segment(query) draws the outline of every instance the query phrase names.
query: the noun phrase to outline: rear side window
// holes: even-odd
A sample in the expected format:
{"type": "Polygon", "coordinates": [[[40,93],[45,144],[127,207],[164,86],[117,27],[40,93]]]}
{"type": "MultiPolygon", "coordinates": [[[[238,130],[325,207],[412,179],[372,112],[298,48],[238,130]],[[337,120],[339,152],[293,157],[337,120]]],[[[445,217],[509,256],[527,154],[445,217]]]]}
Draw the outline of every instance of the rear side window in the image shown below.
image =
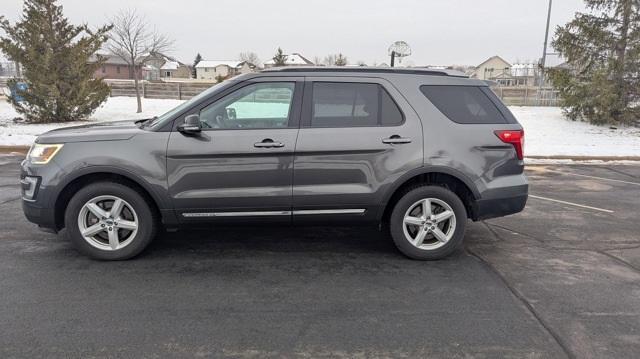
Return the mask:
{"type": "Polygon", "coordinates": [[[494,102],[480,87],[470,86],[429,86],[425,85],[420,87],[421,92],[447,117],[454,122],[462,124],[500,124],[509,123],[506,117],[498,108],[494,102]]]}
{"type": "Polygon", "coordinates": [[[377,84],[357,83],[345,83],[315,82],[313,86],[311,127],[336,127],[389,126],[398,125],[403,122],[403,116],[397,105],[383,87],[377,84]]]}

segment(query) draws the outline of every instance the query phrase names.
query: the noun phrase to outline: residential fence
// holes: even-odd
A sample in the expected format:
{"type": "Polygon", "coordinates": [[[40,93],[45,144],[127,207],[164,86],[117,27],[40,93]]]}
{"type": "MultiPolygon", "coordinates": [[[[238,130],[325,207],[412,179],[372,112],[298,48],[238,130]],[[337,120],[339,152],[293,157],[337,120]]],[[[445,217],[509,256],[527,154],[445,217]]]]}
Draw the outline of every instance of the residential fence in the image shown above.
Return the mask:
{"type": "Polygon", "coordinates": [[[501,98],[504,103],[511,106],[559,106],[560,102],[559,91],[549,87],[544,87],[541,89],[537,87],[526,86],[493,86],[492,88],[496,95],[501,98]]]}
{"type": "MultiPolygon", "coordinates": [[[[193,82],[151,82],[141,81],[137,86],[142,97],[156,99],[171,99],[186,100],[191,98],[214,85],[213,83],[193,82]]],[[[111,97],[119,96],[136,97],[135,85],[133,81],[120,81],[108,80],[107,83],[111,89],[111,97]]]]}

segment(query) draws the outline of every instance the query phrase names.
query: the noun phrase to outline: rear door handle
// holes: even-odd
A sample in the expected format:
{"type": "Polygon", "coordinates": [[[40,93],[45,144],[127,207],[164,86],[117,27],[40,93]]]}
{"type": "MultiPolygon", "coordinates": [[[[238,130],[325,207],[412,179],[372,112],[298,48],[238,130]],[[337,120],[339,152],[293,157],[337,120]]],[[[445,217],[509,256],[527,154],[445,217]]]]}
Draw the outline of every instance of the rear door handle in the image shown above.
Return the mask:
{"type": "Polygon", "coordinates": [[[284,147],[284,144],[280,142],[272,141],[274,140],[268,138],[266,139],[265,139],[260,142],[254,143],[254,147],[259,148],[279,148],[284,147]]]}
{"type": "Polygon", "coordinates": [[[381,141],[386,144],[407,144],[412,142],[411,138],[401,137],[398,135],[394,135],[384,139],[381,141]]]}

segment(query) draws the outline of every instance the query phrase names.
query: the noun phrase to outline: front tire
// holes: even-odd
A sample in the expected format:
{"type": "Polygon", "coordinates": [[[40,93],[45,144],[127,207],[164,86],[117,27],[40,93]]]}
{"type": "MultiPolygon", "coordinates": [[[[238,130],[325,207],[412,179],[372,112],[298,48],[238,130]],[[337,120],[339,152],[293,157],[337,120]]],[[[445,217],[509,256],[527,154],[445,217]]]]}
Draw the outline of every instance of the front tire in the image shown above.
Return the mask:
{"type": "Polygon", "coordinates": [[[77,250],[92,258],[102,260],[123,260],[131,258],[142,252],[155,236],[157,229],[157,219],[148,201],[134,189],[123,184],[112,182],[98,182],[83,187],[71,198],[65,213],[65,224],[67,231],[67,235],[77,250]]]}
{"type": "Polygon", "coordinates": [[[396,246],[407,257],[418,260],[435,260],[444,258],[456,250],[463,241],[467,218],[465,206],[457,195],[448,189],[437,186],[420,186],[408,190],[395,205],[390,218],[390,232],[396,246]]]}

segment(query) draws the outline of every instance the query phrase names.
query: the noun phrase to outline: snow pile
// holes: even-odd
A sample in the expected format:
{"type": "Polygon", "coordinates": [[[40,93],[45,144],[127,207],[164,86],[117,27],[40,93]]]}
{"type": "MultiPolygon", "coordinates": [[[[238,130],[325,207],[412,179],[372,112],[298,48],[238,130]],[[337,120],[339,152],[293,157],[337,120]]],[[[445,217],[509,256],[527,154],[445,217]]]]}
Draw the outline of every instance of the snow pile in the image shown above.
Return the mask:
{"type": "MultiPolygon", "coordinates": [[[[509,107],[526,131],[525,156],[640,156],[640,128],[620,128],[614,130],[581,122],[568,121],[563,117],[561,109],[553,107],[509,107]]],[[[179,100],[143,99],[143,113],[136,115],[136,99],[131,97],[112,97],[91,117],[91,121],[109,121],[147,118],[163,114],[183,102],[179,100]]],[[[0,99],[0,146],[29,146],[38,135],[55,128],[77,125],[82,123],[32,125],[14,124],[12,119],[19,116],[6,101],[0,99]]],[[[244,112],[252,109],[238,107],[237,112],[245,116],[244,112]]],[[[280,113],[282,109],[272,106],[274,111],[280,113]]]]}
{"type": "Polygon", "coordinates": [[[593,125],[583,122],[576,122],[565,119],[560,108],[554,107],[510,107],[510,109],[525,129],[525,156],[640,156],[640,128],[631,127],[614,129],[607,127],[593,125]]]}

